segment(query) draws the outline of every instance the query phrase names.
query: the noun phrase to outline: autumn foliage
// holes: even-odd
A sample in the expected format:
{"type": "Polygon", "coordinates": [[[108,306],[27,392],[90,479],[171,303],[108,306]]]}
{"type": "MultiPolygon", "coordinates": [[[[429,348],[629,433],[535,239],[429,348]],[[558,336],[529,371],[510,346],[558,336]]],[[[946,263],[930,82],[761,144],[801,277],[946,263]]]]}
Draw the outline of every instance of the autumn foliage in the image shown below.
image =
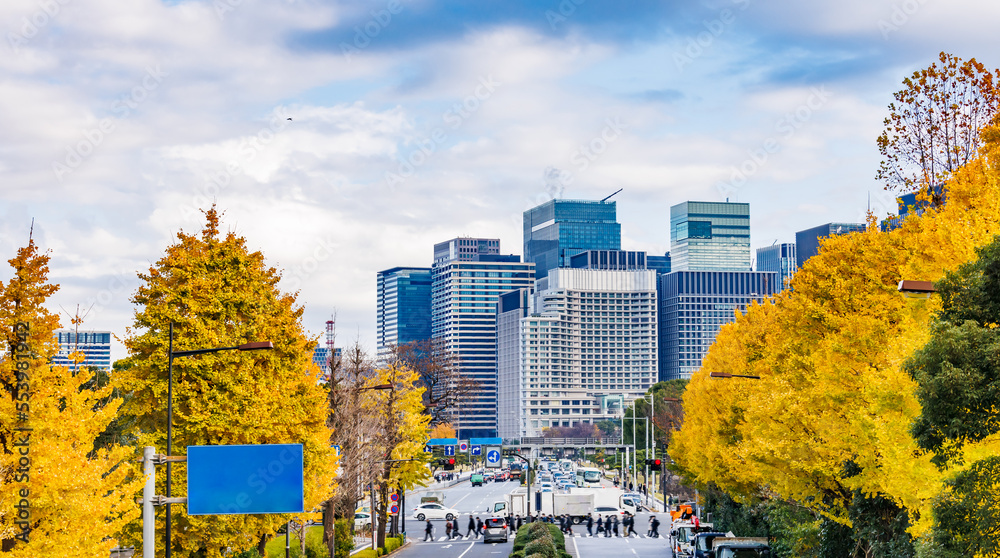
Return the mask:
{"type": "Polygon", "coordinates": [[[118,543],[117,536],[123,526],[138,515],[139,509],[132,500],[143,483],[127,460],[135,456],[131,448],[115,446],[96,448],[95,441],[115,418],[122,400],[111,397],[111,387],[89,389],[94,372],[84,367],[74,375],[66,366],[51,366],[49,362],[59,349],[53,334],[60,320],[42,306],[59,287],[47,282],[49,255],[41,254],[32,240],[9,261],[14,274],[5,285],[0,282],[0,329],[3,333],[4,353],[0,361],[0,540],[4,556],[31,558],[50,556],[81,558],[107,557],[118,543]]]}
{"type": "Polygon", "coordinates": [[[851,525],[848,509],[855,494],[885,497],[909,512],[912,536],[928,533],[933,521],[932,507],[951,477],[984,456],[1000,454],[1000,436],[991,435],[960,446],[952,469],[940,469],[932,460],[936,455],[918,444],[911,429],[922,412],[917,382],[903,366],[930,338],[932,317],[941,304],[938,300],[907,299],[896,289],[900,279],[936,280],[976,257],[976,249],[991,242],[1000,231],[1000,171],[996,130],[988,130],[983,153],[949,175],[946,204],[905,220],[899,229],[883,233],[873,220],[867,232],[831,237],[791,280],[791,287],[765,303],[753,306],[733,323],[724,327],[686,390],[684,428],[676,435],[671,454],[685,474],[697,483],[712,483],[742,499],[762,497],[793,500],[845,525],[851,525]],[[760,380],[710,378],[711,371],[760,376],[760,380]]]}

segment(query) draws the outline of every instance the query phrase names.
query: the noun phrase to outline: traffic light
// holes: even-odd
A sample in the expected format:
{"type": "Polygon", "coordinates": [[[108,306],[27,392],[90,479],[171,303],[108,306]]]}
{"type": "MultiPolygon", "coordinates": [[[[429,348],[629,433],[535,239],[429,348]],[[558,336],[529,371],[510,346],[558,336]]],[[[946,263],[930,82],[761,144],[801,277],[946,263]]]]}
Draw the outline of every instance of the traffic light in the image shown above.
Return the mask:
{"type": "Polygon", "coordinates": [[[448,458],[441,460],[443,461],[444,469],[447,470],[454,470],[456,461],[455,458],[451,457],[452,458],[448,458]]]}
{"type": "Polygon", "coordinates": [[[662,459],[651,459],[647,461],[651,471],[661,471],[662,465],[662,459]]]}

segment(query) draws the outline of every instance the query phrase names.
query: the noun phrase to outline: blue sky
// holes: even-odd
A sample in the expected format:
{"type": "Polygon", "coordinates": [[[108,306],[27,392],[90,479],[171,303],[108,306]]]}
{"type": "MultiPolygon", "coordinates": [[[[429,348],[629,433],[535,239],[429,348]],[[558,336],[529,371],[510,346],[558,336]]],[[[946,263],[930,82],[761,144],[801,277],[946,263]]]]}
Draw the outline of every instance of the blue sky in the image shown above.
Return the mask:
{"type": "Polygon", "coordinates": [[[625,248],[661,254],[669,249],[669,206],[688,200],[736,200],[750,203],[753,247],[794,240],[794,232],[832,221],[861,221],[869,201],[876,213],[887,214],[895,202],[873,178],[879,162],[875,142],[901,79],[947,52],[998,68],[1000,6],[982,1],[746,0],[606,2],[598,0],[441,2],[423,0],[330,2],[314,0],[6,0],[0,6],[0,250],[7,259],[25,242],[32,217],[38,241],[52,253],[52,278],[62,285],[52,309],[92,308],[83,327],[125,334],[138,273],[160,258],[177,231],[200,229],[200,209],[215,201],[225,213],[223,225],[238,232],[286,274],[281,287],[299,292],[306,327],[317,334],[335,311],[340,339],[374,343],[375,272],[399,265],[430,265],[432,244],[459,235],[498,237],[505,253],[521,253],[521,212],[552,197],[599,199],[615,191],[625,248]]]}

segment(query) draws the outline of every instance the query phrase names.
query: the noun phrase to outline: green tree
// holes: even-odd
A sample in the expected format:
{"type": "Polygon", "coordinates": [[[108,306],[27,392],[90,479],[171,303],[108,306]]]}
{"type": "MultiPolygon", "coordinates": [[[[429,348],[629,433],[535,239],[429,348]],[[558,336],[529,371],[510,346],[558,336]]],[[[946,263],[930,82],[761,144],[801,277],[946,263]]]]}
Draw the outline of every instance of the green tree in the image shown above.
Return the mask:
{"type": "MultiPolygon", "coordinates": [[[[173,454],[183,456],[188,445],[299,443],[304,447],[305,511],[313,510],[331,495],[336,459],[330,449],[330,432],[326,425],[328,402],[319,369],[311,361],[314,344],[301,325],[302,308],[296,305],[296,295],[279,291],[280,272],[265,265],[264,255],[248,250],[244,239],[233,234],[219,235],[219,216],[214,207],[205,212],[206,224],[200,235],[177,233],[177,242],[167,247],[166,254],[139,278],[143,281],[132,301],[139,306],[124,342],[130,355],[114,379],[117,387],[131,395],[122,412],[133,421],[138,444],[153,446],[161,453],[166,449],[166,415],[168,326],[174,323],[174,351],[232,346],[251,341],[272,341],[275,350],[250,352],[226,351],[176,359],[173,372],[173,454]]],[[[291,516],[279,515],[187,516],[182,506],[173,506],[172,546],[174,555],[219,558],[228,547],[238,552],[266,542],[291,516]]],[[[174,496],[186,494],[185,467],[173,467],[174,496]]],[[[158,493],[164,493],[160,474],[158,493]]]]}

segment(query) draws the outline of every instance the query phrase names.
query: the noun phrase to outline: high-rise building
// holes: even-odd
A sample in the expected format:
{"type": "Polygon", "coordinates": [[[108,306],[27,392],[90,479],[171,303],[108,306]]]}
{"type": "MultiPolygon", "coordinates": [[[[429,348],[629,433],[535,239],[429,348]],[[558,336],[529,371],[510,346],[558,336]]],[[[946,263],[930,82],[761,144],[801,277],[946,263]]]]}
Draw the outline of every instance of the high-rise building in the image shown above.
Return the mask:
{"type": "Polygon", "coordinates": [[[647,255],[647,268],[653,270],[659,275],[665,274],[671,272],[672,265],[670,252],[666,252],[663,256],[657,256],[647,255]]]}
{"type": "Polygon", "coordinates": [[[743,203],[687,201],[670,208],[671,244],[671,271],[751,271],[749,203],[743,203]]]}
{"type": "Polygon", "coordinates": [[[536,277],[544,279],[552,269],[569,266],[571,257],[585,250],[619,250],[621,246],[621,226],[616,220],[616,202],[554,199],[523,212],[523,225],[524,260],[535,264],[536,277]]]}
{"type": "Polygon", "coordinates": [[[798,268],[802,267],[805,261],[818,253],[821,239],[836,235],[848,234],[854,232],[864,232],[866,229],[866,225],[862,223],[830,223],[802,231],[796,233],[796,264],[798,268]]]}
{"type": "Polygon", "coordinates": [[[317,347],[314,351],[312,361],[319,367],[323,374],[324,379],[328,380],[332,369],[331,365],[341,360],[342,354],[342,348],[334,348],[334,360],[332,363],[329,356],[330,352],[328,348],[324,346],[325,347],[317,347]]]}
{"type": "Polygon", "coordinates": [[[498,302],[497,319],[497,435],[502,438],[520,438],[524,426],[523,399],[523,390],[520,371],[520,344],[519,340],[521,319],[527,316],[532,289],[519,289],[501,295],[498,302]]]}
{"type": "Polygon", "coordinates": [[[462,376],[475,382],[477,389],[472,393],[465,395],[458,406],[453,424],[460,438],[496,436],[497,427],[497,341],[496,322],[497,302],[500,295],[514,290],[532,287],[534,282],[534,266],[530,262],[522,263],[519,256],[499,254],[499,239],[454,239],[435,245],[435,261],[432,272],[431,329],[432,338],[440,340],[444,346],[458,361],[459,372],[462,376]],[[476,251],[463,251],[458,248],[474,246],[476,251]]]}
{"type": "Polygon", "coordinates": [[[110,372],[112,367],[111,358],[111,331],[97,331],[79,332],[68,330],[55,330],[54,335],[59,345],[58,353],[52,358],[52,364],[56,366],[65,366],[74,371],[87,367],[97,368],[110,372]],[[71,355],[76,352],[82,353],[84,360],[80,362],[73,362],[71,355]]]}
{"type": "Polygon", "coordinates": [[[757,249],[756,254],[757,271],[775,272],[779,274],[779,290],[786,288],[791,277],[797,269],[796,244],[792,243],[783,243],[757,249]]]}
{"type": "Polygon", "coordinates": [[[397,267],[377,272],[377,352],[380,357],[384,357],[390,346],[431,339],[431,269],[415,267],[397,267]]]}
{"type": "Polygon", "coordinates": [[[736,310],[745,310],[753,300],[760,301],[780,290],[777,273],[745,271],[738,272],[698,271],[676,271],[659,277],[660,309],[660,380],[687,379],[699,368],[704,357],[722,325],[734,321],[736,310]]]}
{"type": "MultiPolygon", "coordinates": [[[[625,405],[642,394],[657,381],[656,271],[644,269],[610,269],[610,261],[606,267],[551,269],[547,278],[537,283],[546,289],[535,292],[530,312],[520,320],[520,390],[523,403],[520,436],[539,436],[545,428],[573,426],[579,423],[596,423],[621,416],[625,405]]],[[[507,351],[506,341],[500,350],[507,351]]]]}

